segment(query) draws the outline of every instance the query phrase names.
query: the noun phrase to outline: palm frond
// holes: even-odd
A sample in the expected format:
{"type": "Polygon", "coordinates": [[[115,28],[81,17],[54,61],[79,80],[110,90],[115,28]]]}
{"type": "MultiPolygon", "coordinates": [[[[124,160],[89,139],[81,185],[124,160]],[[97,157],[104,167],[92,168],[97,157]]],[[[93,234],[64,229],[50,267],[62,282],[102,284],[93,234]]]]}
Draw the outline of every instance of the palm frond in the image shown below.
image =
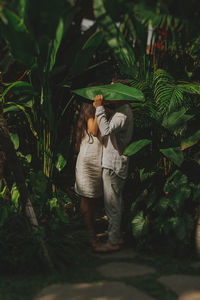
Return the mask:
{"type": "Polygon", "coordinates": [[[151,128],[155,122],[159,121],[160,117],[160,115],[155,106],[152,102],[153,101],[149,100],[142,106],[134,110],[134,121],[135,127],[142,129],[149,128],[151,128]]]}
{"type": "Polygon", "coordinates": [[[200,46],[199,48],[200,40],[200,34],[199,36],[191,40],[190,44],[186,50],[186,51],[193,60],[194,62],[194,66],[198,66],[199,68],[200,64],[200,46]]]}
{"type": "Polygon", "coordinates": [[[166,26],[172,30],[176,30],[175,29],[179,30],[183,27],[184,21],[184,20],[178,18],[170,14],[166,13],[160,13],[158,14],[150,8],[145,5],[143,4],[145,3],[141,3],[135,6],[134,5],[134,10],[137,17],[141,22],[147,26],[149,23],[150,21],[152,25],[154,30],[161,27],[166,26]]]}
{"type": "Polygon", "coordinates": [[[187,93],[192,94],[200,95],[200,83],[196,82],[192,83],[186,82],[180,82],[182,83],[178,84],[178,86],[182,91],[187,93]]]}
{"type": "Polygon", "coordinates": [[[174,79],[170,74],[165,71],[161,69],[159,69],[155,71],[154,76],[154,94],[155,100],[157,107],[160,112],[165,113],[169,111],[172,111],[182,105],[184,101],[184,97],[182,89],[179,87],[174,79]]]}
{"type": "Polygon", "coordinates": [[[152,88],[151,90],[151,88],[145,80],[141,80],[134,78],[135,79],[131,79],[129,80],[130,86],[131,86],[138,89],[142,91],[145,96],[146,100],[148,98],[153,98],[152,88]]]}

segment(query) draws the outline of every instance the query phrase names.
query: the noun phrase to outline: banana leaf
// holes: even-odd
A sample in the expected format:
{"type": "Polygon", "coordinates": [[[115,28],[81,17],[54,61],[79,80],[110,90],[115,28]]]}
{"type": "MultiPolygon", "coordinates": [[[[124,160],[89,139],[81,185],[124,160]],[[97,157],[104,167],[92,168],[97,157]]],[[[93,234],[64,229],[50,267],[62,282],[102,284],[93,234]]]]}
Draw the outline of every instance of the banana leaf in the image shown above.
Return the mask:
{"type": "Polygon", "coordinates": [[[31,84],[27,82],[23,81],[17,81],[15,82],[14,82],[8,85],[8,86],[4,91],[0,97],[0,101],[1,103],[4,99],[4,98],[8,92],[12,89],[13,90],[19,89],[19,90],[21,89],[27,92],[27,94],[31,95],[35,95],[36,93],[33,88],[31,84]]]}
{"type": "Polygon", "coordinates": [[[132,143],[125,149],[124,154],[125,155],[129,156],[133,155],[142,149],[142,148],[151,143],[151,140],[145,139],[141,139],[143,140],[139,140],[132,143]]]}
{"type": "Polygon", "coordinates": [[[85,43],[82,48],[77,53],[74,60],[69,72],[69,76],[74,76],[78,75],[84,71],[89,66],[91,59],[92,61],[92,56],[96,50],[102,42],[102,32],[95,32],[85,43]]]}
{"type": "Polygon", "coordinates": [[[132,75],[135,65],[135,57],[133,49],[130,46],[123,35],[118,29],[115,24],[115,23],[107,12],[103,0],[94,0],[93,4],[94,10],[94,14],[101,29],[102,29],[105,40],[109,47],[111,48],[116,59],[121,65],[121,70],[128,75],[132,75]]]}
{"type": "Polygon", "coordinates": [[[16,14],[11,11],[7,9],[4,9],[3,12],[5,16],[7,23],[2,25],[2,30],[3,34],[9,45],[11,52],[13,56],[16,60],[24,65],[29,68],[34,66],[35,62],[35,58],[37,55],[37,50],[36,45],[32,37],[28,31],[22,19],[19,18],[16,14]]]}
{"type": "Polygon", "coordinates": [[[60,45],[63,37],[64,27],[64,23],[62,19],[63,18],[60,18],[55,35],[55,37],[52,43],[50,59],[50,63],[49,70],[50,71],[52,70],[56,60],[56,56],[60,45]]]}
{"type": "Polygon", "coordinates": [[[78,95],[88,99],[93,100],[96,95],[101,94],[102,94],[105,100],[119,100],[125,100],[141,102],[144,101],[144,97],[143,93],[139,90],[135,88],[124,85],[120,83],[114,83],[116,84],[111,84],[107,85],[90,87],[81,89],[73,90],[72,92],[78,95]]]}

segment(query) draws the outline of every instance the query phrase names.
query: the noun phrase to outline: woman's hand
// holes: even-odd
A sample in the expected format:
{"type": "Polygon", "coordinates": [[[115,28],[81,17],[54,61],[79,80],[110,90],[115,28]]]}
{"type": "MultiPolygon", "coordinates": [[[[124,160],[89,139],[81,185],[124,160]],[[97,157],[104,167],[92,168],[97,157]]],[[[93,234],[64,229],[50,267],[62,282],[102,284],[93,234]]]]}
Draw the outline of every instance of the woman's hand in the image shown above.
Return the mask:
{"type": "Polygon", "coordinates": [[[96,95],[94,99],[93,106],[96,108],[103,105],[103,95],[96,95]]]}

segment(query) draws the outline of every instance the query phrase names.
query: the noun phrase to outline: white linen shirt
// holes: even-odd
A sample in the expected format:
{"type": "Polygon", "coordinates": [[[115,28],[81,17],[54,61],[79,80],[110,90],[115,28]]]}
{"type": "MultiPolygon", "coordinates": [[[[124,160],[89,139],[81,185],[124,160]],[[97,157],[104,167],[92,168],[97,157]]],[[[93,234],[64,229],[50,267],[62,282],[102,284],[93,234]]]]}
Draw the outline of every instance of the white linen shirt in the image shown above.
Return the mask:
{"type": "Polygon", "coordinates": [[[102,163],[102,167],[113,170],[120,178],[124,179],[127,177],[128,169],[128,164],[129,158],[123,154],[125,149],[131,141],[133,130],[133,116],[131,108],[128,104],[124,104],[118,108],[114,114],[109,121],[107,120],[104,107],[100,106],[96,108],[96,114],[98,122],[99,129],[102,137],[103,137],[103,146],[102,163]]]}

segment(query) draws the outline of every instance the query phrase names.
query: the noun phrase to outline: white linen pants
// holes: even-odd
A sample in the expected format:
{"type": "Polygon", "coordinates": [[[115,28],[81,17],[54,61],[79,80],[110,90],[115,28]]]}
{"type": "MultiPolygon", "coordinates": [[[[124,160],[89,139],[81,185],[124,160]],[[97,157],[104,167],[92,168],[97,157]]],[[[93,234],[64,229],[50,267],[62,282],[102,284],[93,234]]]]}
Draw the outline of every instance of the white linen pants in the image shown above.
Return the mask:
{"type": "Polygon", "coordinates": [[[117,176],[113,170],[109,169],[103,168],[103,182],[104,200],[105,210],[108,220],[108,241],[112,244],[118,244],[121,233],[120,226],[121,228],[121,218],[122,214],[123,204],[122,194],[125,181],[125,180],[117,176]]]}

